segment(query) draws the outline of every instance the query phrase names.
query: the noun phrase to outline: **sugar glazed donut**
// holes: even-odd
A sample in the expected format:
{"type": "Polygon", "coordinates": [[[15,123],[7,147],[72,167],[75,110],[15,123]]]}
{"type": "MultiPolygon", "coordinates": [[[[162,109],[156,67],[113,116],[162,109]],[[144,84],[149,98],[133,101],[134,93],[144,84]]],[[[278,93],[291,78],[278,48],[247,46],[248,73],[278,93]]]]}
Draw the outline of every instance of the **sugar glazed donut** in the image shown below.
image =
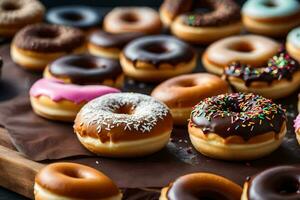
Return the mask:
{"type": "Polygon", "coordinates": [[[48,23],[62,25],[69,26],[82,29],[87,31],[92,29],[98,26],[100,26],[101,22],[100,17],[95,10],[89,7],[85,6],[73,6],[67,5],[69,6],[65,6],[55,7],[49,10],[46,15],[46,19],[48,23]]]}
{"type": "Polygon", "coordinates": [[[178,76],[167,80],[159,85],[152,91],[151,96],[163,102],[170,108],[173,119],[175,124],[180,125],[187,124],[193,106],[195,106],[199,101],[209,97],[221,94],[228,93],[230,90],[229,86],[226,81],[222,79],[217,76],[206,73],[197,73],[195,74],[191,74],[178,76]]]}
{"type": "Polygon", "coordinates": [[[264,35],[276,37],[283,36],[289,32],[293,28],[300,24],[300,3],[296,0],[249,0],[243,5],[242,12],[242,16],[243,22],[247,30],[254,33],[264,35]]]}
{"type": "MultiPolygon", "coordinates": [[[[239,34],[242,28],[241,18],[240,13],[240,7],[232,0],[203,0],[199,1],[195,0],[191,3],[184,1],[175,1],[182,4],[180,6],[183,11],[187,10],[185,6],[190,5],[188,12],[184,12],[177,16],[171,24],[171,31],[174,35],[183,40],[194,43],[202,43],[206,44],[231,35],[239,34]],[[191,11],[198,8],[212,11],[206,12],[195,12],[191,11]]],[[[166,0],[161,9],[161,16],[167,17],[169,15],[164,13],[172,12],[176,12],[176,6],[171,6],[175,3],[170,0],[166,0]],[[171,5],[167,6],[169,1],[171,5]]],[[[164,19],[163,21],[170,21],[170,19],[168,20],[164,19]]]]}
{"type": "Polygon", "coordinates": [[[154,9],[146,7],[119,7],[115,8],[106,15],[103,22],[103,27],[105,31],[113,33],[138,32],[149,34],[156,34],[161,32],[162,26],[158,13],[154,9]]]}
{"type": "Polygon", "coordinates": [[[254,35],[244,35],[242,36],[233,36],[217,41],[209,46],[204,53],[202,57],[202,62],[207,71],[217,74],[221,75],[225,67],[226,66],[234,62],[239,62],[242,64],[248,64],[257,67],[264,65],[268,60],[270,58],[276,54],[279,48],[279,44],[275,41],[271,39],[262,36],[254,35]]]}
{"type": "MultiPolygon", "coordinates": [[[[300,146],[300,115],[299,113],[297,117],[294,121],[294,126],[295,130],[296,138],[300,146]]],[[[299,101],[298,104],[299,106],[299,101]]]]}
{"type": "Polygon", "coordinates": [[[41,170],[36,176],[35,180],[34,189],[35,200],[56,200],[60,199],[77,200],[91,199],[104,200],[122,200],[122,194],[118,188],[112,180],[108,177],[99,171],[90,167],[84,165],[72,163],[62,162],[48,165],[41,170]]]}
{"type": "Polygon", "coordinates": [[[105,86],[97,85],[81,86],[77,85],[67,84],[59,80],[53,79],[40,79],[31,87],[30,92],[30,98],[32,107],[35,113],[45,118],[60,121],[68,121],[73,122],[77,114],[84,104],[93,99],[101,96],[106,94],[119,92],[119,90],[117,89],[105,86]]]}
{"type": "Polygon", "coordinates": [[[12,37],[19,30],[27,25],[37,23],[42,21],[44,16],[45,9],[44,7],[39,1],[35,0],[1,0],[0,3],[0,36],[3,37],[12,37]]]}
{"type": "Polygon", "coordinates": [[[286,44],[286,48],[289,54],[295,59],[299,62],[300,62],[300,27],[294,29],[290,32],[289,33],[287,37],[286,44]]]}
{"type": "Polygon", "coordinates": [[[27,26],[17,33],[13,40],[11,47],[11,56],[13,61],[18,64],[22,67],[26,69],[31,70],[40,71],[44,69],[48,63],[66,54],[73,53],[80,53],[84,52],[85,48],[85,36],[80,30],[68,27],[57,25],[37,24],[27,26]]]}
{"type": "Polygon", "coordinates": [[[219,159],[232,160],[246,160],[259,158],[270,153],[279,147],[286,133],[286,119],[285,112],[282,108],[271,101],[260,96],[250,93],[248,94],[238,93],[220,95],[205,99],[195,106],[192,112],[188,129],[191,141],[193,145],[198,151],[207,156],[219,159]]]}
{"type": "Polygon", "coordinates": [[[182,74],[191,72],[196,66],[196,62],[197,58],[195,50],[191,46],[186,43],[171,36],[166,36],[160,35],[158,36],[151,36],[139,38],[134,40],[127,45],[124,49],[120,56],[120,62],[122,66],[124,73],[128,76],[134,79],[147,82],[156,82],[160,81],[182,74]]]}
{"type": "Polygon", "coordinates": [[[241,200],[256,200],[260,199],[267,200],[298,200],[300,197],[300,187],[299,189],[300,181],[300,167],[294,166],[278,166],[266,170],[252,177],[248,177],[246,182],[245,182],[242,196],[241,200]]]}
{"type": "Polygon", "coordinates": [[[182,176],[177,179],[167,187],[163,188],[159,200],[171,200],[206,199],[232,200],[239,200],[241,196],[242,192],[242,188],[235,183],[223,177],[214,174],[206,173],[193,173],[186,175],[182,176]]]}
{"type": "Polygon", "coordinates": [[[122,72],[122,68],[117,60],[95,56],[86,54],[87,55],[69,55],[61,57],[54,61],[48,65],[44,72],[44,77],[49,78],[54,78],[59,79],[67,83],[80,84],[80,85],[101,84],[109,86],[121,88],[123,85],[123,81],[124,77],[122,72]]]}
{"type": "Polygon", "coordinates": [[[99,30],[95,31],[89,36],[88,41],[88,47],[89,53],[93,54],[93,55],[106,57],[110,58],[119,59],[119,56],[122,50],[125,46],[126,44],[135,39],[143,36],[146,34],[136,32],[134,33],[122,33],[116,34],[103,31],[98,29],[99,30]]]}
{"type": "Polygon", "coordinates": [[[265,65],[258,67],[254,67],[250,65],[241,64],[237,62],[233,63],[229,65],[225,68],[224,73],[228,80],[231,85],[235,87],[238,91],[245,92],[252,92],[256,94],[259,94],[265,97],[274,99],[281,98],[287,96],[291,94],[299,88],[300,82],[300,67],[298,62],[292,58],[290,56],[285,50],[281,48],[276,55],[269,59],[269,60],[265,65]]]}
{"type": "Polygon", "coordinates": [[[164,147],[169,140],[173,125],[171,113],[166,106],[153,98],[149,96],[135,93],[121,93],[117,94],[109,94],[96,99],[85,105],[78,114],[75,120],[74,130],[82,144],[89,150],[99,155],[111,157],[134,157],[147,155],[158,151],[164,147]]]}

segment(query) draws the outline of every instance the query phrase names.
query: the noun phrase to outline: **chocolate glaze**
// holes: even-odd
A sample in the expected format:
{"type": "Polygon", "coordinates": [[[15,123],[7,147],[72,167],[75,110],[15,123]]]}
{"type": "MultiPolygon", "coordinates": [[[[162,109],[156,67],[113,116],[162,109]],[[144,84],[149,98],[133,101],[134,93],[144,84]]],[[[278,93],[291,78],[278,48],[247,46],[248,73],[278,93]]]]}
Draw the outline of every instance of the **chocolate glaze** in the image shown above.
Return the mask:
{"type": "Polygon", "coordinates": [[[131,61],[135,64],[137,61],[141,61],[150,63],[158,67],[160,64],[167,63],[174,65],[185,62],[190,62],[194,58],[195,54],[195,50],[191,46],[186,43],[171,36],[161,35],[156,36],[149,36],[136,39],[129,43],[124,49],[123,53],[126,58],[131,61]]]}
{"type": "Polygon", "coordinates": [[[238,4],[237,4],[232,0],[203,0],[201,1],[194,1],[193,8],[200,8],[204,9],[213,10],[211,11],[206,12],[200,11],[201,12],[194,11],[183,15],[184,17],[184,23],[187,25],[196,27],[203,26],[221,26],[236,22],[237,22],[241,19],[240,8],[238,4]]]}
{"type": "Polygon", "coordinates": [[[191,178],[193,177],[186,178],[188,177],[184,176],[179,178],[173,183],[172,183],[168,190],[166,195],[168,200],[221,200],[237,200],[227,191],[225,192],[218,189],[214,188],[210,185],[205,187],[203,183],[199,183],[198,178],[196,177],[191,178]]]}
{"type": "Polygon", "coordinates": [[[191,126],[199,127],[203,130],[204,134],[215,133],[224,138],[231,136],[240,136],[246,141],[255,136],[271,132],[280,133],[283,124],[286,120],[285,112],[281,107],[275,104],[270,100],[264,98],[258,95],[238,93],[220,95],[205,99],[195,106],[191,114],[191,126]]]}
{"type": "Polygon", "coordinates": [[[116,48],[121,49],[129,42],[137,38],[144,36],[146,34],[136,32],[134,33],[123,33],[117,34],[106,32],[101,30],[97,30],[91,34],[88,41],[94,45],[107,48],[116,48]]]}
{"type": "Polygon", "coordinates": [[[231,64],[225,68],[224,73],[227,78],[231,76],[232,77],[236,77],[241,79],[245,81],[245,85],[249,87],[252,82],[259,81],[266,82],[270,84],[275,80],[279,80],[283,79],[292,80],[293,74],[299,70],[300,66],[298,62],[289,56],[289,54],[284,50],[280,50],[275,56],[271,58],[265,66],[259,67],[255,67],[237,62],[231,64]]]}
{"type": "Polygon", "coordinates": [[[193,0],[179,0],[173,1],[175,0],[165,0],[162,5],[162,9],[166,9],[166,12],[167,10],[169,16],[173,19],[179,15],[183,13],[188,12],[191,8],[193,4],[193,0]]]}
{"type": "Polygon", "coordinates": [[[292,166],[278,166],[280,167],[275,167],[264,171],[253,177],[248,181],[249,185],[248,187],[247,194],[248,200],[300,200],[300,167],[292,166]]]}
{"type": "Polygon", "coordinates": [[[63,78],[67,78],[71,79],[71,82],[77,84],[98,84],[107,79],[116,79],[122,72],[121,66],[117,60],[106,58],[99,57],[91,55],[68,55],[70,56],[65,56],[58,59],[53,62],[49,65],[49,72],[55,77],[63,78]]]}
{"type": "Polygon", "coordinates": [[[33,24],[26,27],[19,31],[14,38],[13,43],[17,47],[26,50],[38,52],[52,53],[59,52],[70,52],[75,49],[81,47],[85,42],[85,37],[83,33],[78,29],[58,25],[40,24],[33,24]]]}

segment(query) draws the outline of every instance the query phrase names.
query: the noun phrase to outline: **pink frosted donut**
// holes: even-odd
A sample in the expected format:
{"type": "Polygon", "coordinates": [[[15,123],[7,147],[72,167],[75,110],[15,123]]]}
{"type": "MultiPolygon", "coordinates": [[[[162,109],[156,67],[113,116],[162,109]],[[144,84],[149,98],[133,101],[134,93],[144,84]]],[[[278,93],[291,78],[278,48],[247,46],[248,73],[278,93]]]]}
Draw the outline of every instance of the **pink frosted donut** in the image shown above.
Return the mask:
{"type": "Polygon", "coordinates": [[[61,121],[73,121],[81,108],[84,105],[91,100],[97,97],[107,94],[120,92],[120,90],[111,87],[99,85],[86,85],[84,86],[71,84],[67,84],[62,81],[55,79],[40,79],[31,87],[30,92],[30,98],[32,107],[35,113],[38,115],[49,119],[61,121]]]}
{"type": "Polygon", "coordinates": [[[297,140],[300,146],[300,115],[299,113],[297,117],[294,121],[294,126],[297,140]]]}

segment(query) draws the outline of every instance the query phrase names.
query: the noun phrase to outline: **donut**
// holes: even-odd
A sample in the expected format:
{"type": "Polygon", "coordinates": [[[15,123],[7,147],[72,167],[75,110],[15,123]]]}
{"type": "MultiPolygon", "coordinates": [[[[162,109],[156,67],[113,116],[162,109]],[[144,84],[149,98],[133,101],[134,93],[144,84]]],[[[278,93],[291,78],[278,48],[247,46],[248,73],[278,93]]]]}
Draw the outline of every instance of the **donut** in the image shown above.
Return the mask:
{"type": "Polygon", "coordinates": [[[247,94],[241,93],[234,93],[230,94],[224,94],[207,98],[197,104],[192,111],[188,128],[189,136],[194,147],[202,154],[213,158],[227,160],[249,160],[259,158],[269,154],[279,147],[286,133],[286,117],[285,112],[281,107],[270,100],[258,95],[251,93],[247,94]]]}
{"type": "Polygon", "coordinates": [[[130,42],[123,50],[120,56],[120,62],[124,72],[127,76],[137,80],[148,82],[156,82],[160,81],[182,74],[191,72],[196,66],[197,56],[195,51],[193,47],[184,42],[177,39],[171,36],[159,35],[155,36],[149,36],[136,39],[130,42]]]}
{"type": "Polygon", "coordinates": [[[293,28],[300,24],[300,3],[296,0],[247,0],[242,9],[242,20],[245,27],[249,31],[257,34],[270,36],[273,37],[279,37],[284,36],[293,28]]]}
{"type": "Polygon", "coordinates": [[[300,82],[300,67],[298,62],[292,58],[290,56],[285,50],[281,48],[276,55],[269,59],[265,65],[258,67],[254,67],[250,65],[245,64],[241,64],[237,62],[231,64],[226,67],[224,71],[224,75],[231,85],[235,87],[235,89],[241,92],[252,92],[256,94],[259,94],[265,97],[274,99],[281,98],[287,96],[291,94],[299,88],[300,82]]]}
{"type": "Polygon", "coordinates": [[[296,200],[300,199],[300,187],[299,189],[300,181],[300,167],[295,166],[291,166],[285,165],[287,166],[279,166],[268,169],[254,176],[248,178],[244,185],[243,192],[241,200],[256,200],[260,199],[267,200],[296,200]]]}
{"type": "Polygon", "coordinates": [[[146,34],[156,34],[161,32],[162,26],[158,13],[154,9],[146,7],[116,7],[106,15],[103,22],[103,27],[105,31],[113,33],[121,33],[134,32],[138,32],[146,34]]]}
{"type": "Polygon", "coordinates": [[[69,55],[61,57],[55,60],[49,64],[46,68],[44,72],[44,78],[54,78],[59,79],[67,83],[79,84],[82,85],[101,84],[120,88],[123,86],[123,82],[124,76],[120,65],[118,60],[106,58],[85,54],[81,55],[69,55]]]}
{"type": "MultiPolygon", "coordinates": [[[[294,125],[296,136],[296,138],[300,146],[300,114],[298,114],[298,115],[294,121],[294,125]]],[[[298,104],[299,106],[299,103],[298,104]]]]}
{"type": "Polygon", "coordinates": [[[262,36],[254,35],[244,35],[242,36],[232,36],[215,42],[209,46],[203,54],[202,58],[202,62],[206,70],[212,73],[221,75],[225,67],[226,66],[234,62],[239,62],[242,64],[247,64],[251,65],[255,67],[263,65],[267,62],[267,60],[276,54],[280,46],[277,42],[271,39],[262,36]]]}
{"type": "Polygon", "coordinates": [[[119,90],[117,89],[105,86],[97,85],[82,86],[70,84],[66,84],[60,80],[52,79],[41,79],[34,83],[30,90],[30,96],[31,104],[33,109],[36,114],[45,118],[58,121],[66,121],[73,122],[77,114],[84,104],[93,99],[101,96],[106,94],[119,92],[119,90]]]}
{"type": "Polygon", "coordinates": [[[194,43],[207,44],[222,38],[232,35],[239,34],[242,28],[241,18],[240,13],[240,7],[232,0],[205,0],[197,1],[199,0],[189,1],[177,1],[171,2],[171,0],[166,0],[161,9],[161,15],[164,19],[161,21],[171,21],[170,27],[172,34],[181,39],[189,42],[194,43]],[[176,11],[178,15],[174,19],[165,19],[171,15],[165,13],[172,12],[173,10],[173,16],[176,11]],[[171,6],[177,2],[182,4],[178,7],[183,7],[179,10],[183,13],[178,12],[178,10],[176,6],[171,6]],[[202,12],[198,11],[193,11],[193,9],[202,9],[202,12]],[[190,8],[186,9],[187,5],[190,8]],[[204,12],[203,9],[207,11],[209,12],[204,12]],[[182,12],[187,10],[189,12],[182,12]],[[168,1],[170,5],[168,7],[168,1]]]}
{"type": "Polygon", "coordinates": [[[93,168],[83,165],[74,163],[62,162],[57,162],[59,163],[50,164],[43,168],[39,171],[35,178],[34,188],[34,192],[35,200],[51,200],[55,199],[82,200],[86,199],[109,200],[122,200],[122,194],[118,188],[112,180],[108,177],[99,171],[93,168]]]}
{"type": "Polygon", "coordinates": [[[226,81],[214,75],[206,73],[198,73],[192,74],[178,76],[167,80],[159,85],[152,91],[151,96],[159,100],[164,103],[168,106],[170,110],[175,124],[179,125],[183,125],[187,124],[193,106],[197,104],[201,100],[205,99],[205,98],[229,92],[230,91],[229,86],[226,81]]]}
{"type": "Polygon", "coordinates": [[[295,59],[299,62],[300,62],[300,27],[294,29],[290,32],[288,34],[286,42],[286,48],[289,54],[295,59]]]}
{"type": "Polygon", "coordinates": [[[100,16],[99,16],[95,10],[89,7],[85,6],[72,6],[68,5],[70,6],[63,6],[51,8],[47,13],[46,16],[46,21],[51,24],[55,24],[69,26],[77,28],[88,31],[98,26],[100,26],[101,22],[100,16]]]}
{"type": "Polygon", "coordinates": [[[108,94],[93,100],[86,104],[77,115],[74,126],[74,130],[80,142],[89,150],[97,155],[109,157],[136,157],[148,155],[158,151],[164,147],[168,143],[172,129],[173,124],[172,117],[168,108],[162,103],[149,96],[136,93],[117,93],[115,94],[108,94]]]}
{"type": "Polygon", "coordinates": [[[193,173],[182,176],[178,178],[172,183],[169,186],[162,189],[161,194],[159,200],[186,200],[207,199],[232,200],[239,200],[241,196],[242,192],[242,188],[235,183],[221,176],[209,173],[193,173]]]}
{"type": "Polygon", "coordinates": [[[193,5],[193,0],[175,0],[177,1],[171,0],[164,0],[159,9],[160,18],[165,27],[170,27],[171,23],[175,20],[175,18],[181,14],[188,12],[189,12],[193,5]]]}
{"type": "Polygon", "coordinates": [[[118,34],[106,32],[99,29],[95,31],[89,36],[87,45],[89,53],[90,53],[97,56],[101,56],[109,58],[119,59],[119,56],[122,50],[125,46],[126,44],[135,39],[143,36],[146,34],[136,32],[134,33],[118,33],[118,34]]]}
{"type": "Polygon", "coordinates": [[[79,30],[74,28],[58,25],[40,24],[34,24],[25,27],[16,34],[12,42],[11,47],[11,56],[13,61],[22,67],[29,70],[38,71],[43,71],[46,65],[50,62],[61,56],[71,53],[80,53],[84,52],[85,48],[85,37],[83,33],[79,30]]]}
{"type": "Polygon", "coordinates": [[[42,21],[44,17],[45,8],[44,7],[39,1],[35,0],[0,0],[0,36],[3,37],[13,37],[17,31],[18,32],[21,29],[27,25],[29,25],[35,23],[42,22],[42,21]]]}

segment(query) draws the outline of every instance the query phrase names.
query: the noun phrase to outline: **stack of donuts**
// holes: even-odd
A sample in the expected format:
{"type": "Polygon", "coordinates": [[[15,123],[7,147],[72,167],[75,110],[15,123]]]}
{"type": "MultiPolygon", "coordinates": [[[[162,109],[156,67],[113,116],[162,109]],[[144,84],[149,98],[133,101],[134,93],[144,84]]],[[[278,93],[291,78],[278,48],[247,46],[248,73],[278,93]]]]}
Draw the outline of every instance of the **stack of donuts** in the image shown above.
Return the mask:
{"type": "MultiPolygon", "coordinates": [[[[141,157],[158,152],[167,145],[171,137],[174,126],[184,128],[192,146],[201,154],[211,158],[230,161],[253,160],[269,155],[279,147],[284,139],[288,129],[286,112],[284,108],[272,100],[288,97],[300,88],[300,3],[296,0],[247,0],[241,7],[233,0],[164,0],[158,11],[148,7],[118,7],[113,9],[104,16],[99,15],[99,11],[87,6],[67,6],[55,7],[48,10],[37,0],[0,0],[0,37],[11,39],[10,54],[13,61],[24,70],[41,74],[41,79],[33,84],[29,93],[32,108],[35,113],[46,120],[69,123],[74,129],[74,135],[86,149],[98,156],[119,158],[128,157],[141,157]],[[155,84],[151,93],[145,94],[126,92],[125,85],[127,80],[155,84]],[[196,68],[201,62],[206,72],[199,72],[196,68]],[[199,45],[205,49],[199,53],[199,45]]],[[[300,199],[300,168],[292,166],[282,166],[269,169],[247,178],[243,188],[225,177],[216,174],[197,172],[180,177],[161,190],[160,200],[215,199],[241,200],[272,199],[285,199],[287,193],[291,199],[300,199]]],[[[61,199],[122,199],[122,194],[112,180],[100,172],[88,167],[72,163],[56,163],[45,167],[36,177],[34,189],[36,200],[61,199]]],[[[300,145],[300,114],[295,121],[295,135],[300,145]]]]}

